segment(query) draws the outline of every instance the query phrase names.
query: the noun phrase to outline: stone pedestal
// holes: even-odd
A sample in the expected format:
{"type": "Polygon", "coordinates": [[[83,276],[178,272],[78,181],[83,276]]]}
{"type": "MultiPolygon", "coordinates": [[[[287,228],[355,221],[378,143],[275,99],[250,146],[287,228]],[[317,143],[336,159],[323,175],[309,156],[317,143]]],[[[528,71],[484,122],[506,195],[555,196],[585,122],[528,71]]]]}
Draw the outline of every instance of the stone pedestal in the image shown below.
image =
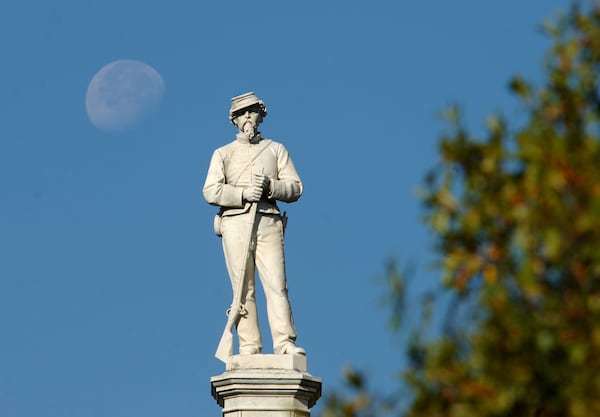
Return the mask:
{"type": "Polygon", "coordinates": [[[211,378],[211,387],[212,395],[223,409],[223,417],[310,417],[310,409],[321,395],[321,379],[306,373],[306,357],[299,355],[239,355],[233,356],[226,362],[226,373],[211,378]]]}

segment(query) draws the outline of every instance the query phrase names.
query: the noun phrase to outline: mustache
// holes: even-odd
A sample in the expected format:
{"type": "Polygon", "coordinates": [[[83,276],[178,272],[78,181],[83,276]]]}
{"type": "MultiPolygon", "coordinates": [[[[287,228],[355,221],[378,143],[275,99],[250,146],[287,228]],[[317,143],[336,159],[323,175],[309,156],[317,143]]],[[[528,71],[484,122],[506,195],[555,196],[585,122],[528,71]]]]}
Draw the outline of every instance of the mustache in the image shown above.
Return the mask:
{"type": "Polygon", "coordinates": [[[257,124],[250,120],[243,122],[242,129],[244,130],[249,128],[254,129],[257,127],[257,124]]]}

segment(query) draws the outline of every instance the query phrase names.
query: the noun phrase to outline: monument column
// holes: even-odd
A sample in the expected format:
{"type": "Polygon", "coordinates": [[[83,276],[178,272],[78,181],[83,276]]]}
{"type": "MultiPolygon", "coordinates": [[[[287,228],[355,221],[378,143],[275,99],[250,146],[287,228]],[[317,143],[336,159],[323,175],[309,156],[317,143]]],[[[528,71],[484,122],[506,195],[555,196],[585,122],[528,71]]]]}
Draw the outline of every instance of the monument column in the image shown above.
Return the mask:
{"type": "Polygon", "coordinates": [[[211,378],[211,387],[212,395],[223,409],[223,417],[309,417],[311,408],[321,395],[321,379],[307,373],[306,356],[300,355],[272,355],[255,354],[253,355],[236,355],[229,358],[226,363],[226,372],[222,374],[211,378]]]}

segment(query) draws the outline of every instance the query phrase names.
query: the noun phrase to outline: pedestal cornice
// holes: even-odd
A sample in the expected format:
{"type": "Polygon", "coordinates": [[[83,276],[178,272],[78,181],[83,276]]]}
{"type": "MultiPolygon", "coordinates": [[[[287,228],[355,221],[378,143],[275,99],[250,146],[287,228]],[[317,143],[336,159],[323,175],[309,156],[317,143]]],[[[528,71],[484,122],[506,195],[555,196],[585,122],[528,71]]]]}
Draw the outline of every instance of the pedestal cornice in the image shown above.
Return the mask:
{"type": "Polygon", "coordinates": [[[306,417],[310,415],[309,410],[316,402],[320,396],[322,383],[320,378],[312,376],[306,372],[306,357],[298,355],[239,355],[231,357],[227,364],[225,373],[211,378],[211,391],[218,404],[223,408],[223,415],[227,417],[249,417],[269,415],[273,417],[286,416],[290,417],[299,416],[306,417]]]}

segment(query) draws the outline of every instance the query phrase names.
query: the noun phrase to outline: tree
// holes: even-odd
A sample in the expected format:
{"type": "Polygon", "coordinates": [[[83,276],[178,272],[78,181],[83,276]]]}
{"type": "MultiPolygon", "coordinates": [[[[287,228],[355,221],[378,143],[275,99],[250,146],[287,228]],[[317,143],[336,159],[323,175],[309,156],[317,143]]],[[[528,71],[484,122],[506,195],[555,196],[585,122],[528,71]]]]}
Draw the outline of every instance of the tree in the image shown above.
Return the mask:
{"type": "MultiPolygon", "coordinates": [[[[427,337],[422,326],[413,327],[407,354],[410,363],[403,373],[404,385],[410,390],[410,404],[397,408],[397,400],[383,399],[365,388],[365,379],[352,372],[349,379],[356,392],[353,398],[331,397],[324,415],[349,417],[400,414],[412,417],[530,416],[557,417],[600,416],[600,93],[598,83],[600,67],[600,5],[584,9],[576,7],[545,28],[553,42],[547,57],[545,85],[535,88],[519,77],[509,83],[527,118],[520,126],[510,126],[502,116],[489,117],[485,137],[477,138],[464,127],[458,109],[448,110],[449,129],[438,141],[442,162],[426,176],[423,197],[425,220],[435,235],[435,250],[450,306],[444,325],[435,338],[427,337]]],[[[392,274],[389,280],[393,314],[396,318],[404,313],[402,276],[392,274]]]]}

